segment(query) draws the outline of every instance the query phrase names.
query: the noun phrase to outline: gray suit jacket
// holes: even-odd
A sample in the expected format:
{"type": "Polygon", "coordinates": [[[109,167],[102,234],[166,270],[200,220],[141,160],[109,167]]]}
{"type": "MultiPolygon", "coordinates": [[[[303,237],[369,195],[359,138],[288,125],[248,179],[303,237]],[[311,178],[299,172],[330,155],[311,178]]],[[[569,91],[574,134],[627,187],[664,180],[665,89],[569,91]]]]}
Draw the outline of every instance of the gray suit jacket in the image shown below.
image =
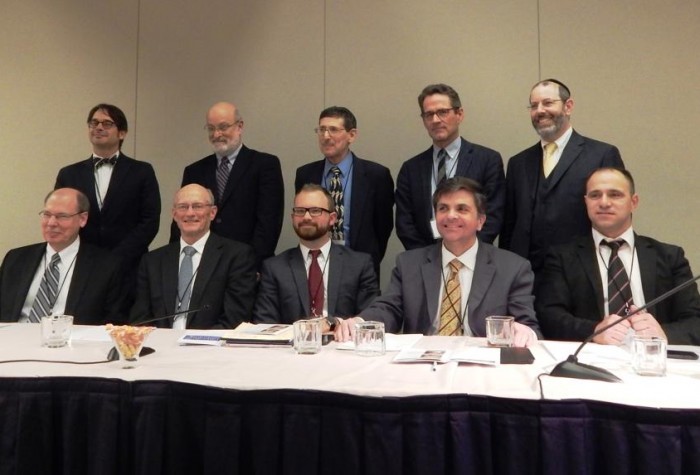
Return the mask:
{"type": "MultiPolygon", "coordinates": [[[[310,315],[307,275],[300,248],[295,247],[265,261],[262,267],[260,284],[256,303],[253,314],[253,322],[258,323],[281,323],[288,324],[310,315]]],[[[328,300],[327,305],[329,316],[354,316],[367,307],[379,293],[379,289],[370,254],[357,252],[340,245],[331,245],[328,269],[328,300]]]]}
{"type": "MultiPolygon", "coordinates": [[[[441,282],[441,241],[431,246],[399,253],[387,291],[359,315],[366,320],[384,321],[387,332],[419,333],[428,334],[434,333],[433,324],[438,311],[441,282]]],[[[468,300],[468,324],[475,336],[485,337],[485,317],[492,315],[513,315],[516,321],[530,327],[540,336],[539,328],[533,306],[534,298],[532,292],[534,276],[528,261],[508,251],[501,250],[480,241],[473,278],[468,300]]]]}

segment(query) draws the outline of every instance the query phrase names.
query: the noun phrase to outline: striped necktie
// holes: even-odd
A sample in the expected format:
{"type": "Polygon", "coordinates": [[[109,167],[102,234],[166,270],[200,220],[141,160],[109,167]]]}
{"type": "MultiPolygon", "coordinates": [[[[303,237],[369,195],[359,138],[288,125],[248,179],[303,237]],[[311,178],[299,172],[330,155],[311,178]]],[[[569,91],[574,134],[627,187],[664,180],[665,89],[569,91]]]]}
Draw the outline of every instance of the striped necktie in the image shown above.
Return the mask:
{"type": "Polygon", "coordinates": [[[229,165],[230,161],[228,157],[222,157],[216,173],[217,190],[217,194],[220,202],[222,200],[230,172],[230,167],[229,165]]]}
{"type": "Polygon", "coordinates": [[[60,274],[58,266],[61,260],[59,254],[55,253],[52,257],[48,267],[46,269],[30,312],[30,321],[36,323],[40,322],[42,316],[50,315],[56,300],[58,292],[58,286],[60,274]]]}
{"type": "Polygon", "coordinates": [[[459,271],[464,265],[458,259],[454,259],[449,263],[450,271],[450,276],[445,285],[440,311],[440,322],[438,332],[439,335],[448,336],[459,336],[463,334],[461,318],[461,288],[459,278],[459,271]]]}
{"type": "Polygon", "coordinates": [[[602,240],[600,244],[611,248],[611,253],[607,268],[608,276],[608,309],[610,314],[614,314],[622,316],[627,315],[629,308],[633,303],[629,277],[619,256],[618,251],[625,240],[607,241],[602,240]]]}
{"type": "Polygon", "coordinates": [[[332,174],[329,191],[333,199],[337,215],[337,219],[332,228],[332,239],[335,241],[344,241],[344,194],[341,179],[341,172],[338,166],[334,166],[328,171],[332,174]]]}

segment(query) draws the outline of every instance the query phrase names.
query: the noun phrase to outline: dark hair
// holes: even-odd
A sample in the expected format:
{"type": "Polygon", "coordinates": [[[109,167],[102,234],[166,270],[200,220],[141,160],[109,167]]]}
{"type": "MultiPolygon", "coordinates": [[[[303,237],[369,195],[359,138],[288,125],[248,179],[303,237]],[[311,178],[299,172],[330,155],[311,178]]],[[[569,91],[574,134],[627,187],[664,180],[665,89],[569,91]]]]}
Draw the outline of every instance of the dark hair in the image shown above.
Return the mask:
{"type": "MultiPolygon", "coordinates": [[[[115,124],[118,131],[128,132],[128,123],[124,112],[116,106],[104,103],[100,103],[91,109],[88,115],[87,122],[92,120],[95,113],[100,110],[110,117],[115,124]]],[[[119,144],[120,148],[124,140],[120,140],[119,144]]]]}
{"type": "MultiPolygon", "coordinates": [[[[80,213],[89,212],[90,208],[89,200],[85,194],[79,190],[71,188],[65,188],[71,190],[76,193],[77,208],[77,212],[80,213]]],[[[57,190],[53,190],[45,196],[44,203],[45,205],[48,200],[55,192],[57,190]]]]}
{"type": "Polygon", "coordinates": [[[425,87],[418,97],[419,108],[423,113],[423,103],[426,97],[436,94],[440,94],[448,96],[452,107],[457,108],[462,107],[460,98],[457,92],[450,86],[445,84],[440,83],[438,84],[432,84],[425,87]]]}
{"type": "Polygon", "coordinates": [[[617,172],[623,175],[629,185],[631,195],[635,195],[635,183],[633,178],[631,174],[628,170],[622,168],[614,167],[602,167],[597,169],[596,169],[587,176],[585,183],[585,188],[587,191],[588,183],[594,174],[607,171],[612,172],[617,172]]]}
{"type": "Polygon", "coordinates": [[[557,84],[559,91],[559,96],[562,101],[565,102],[571,97],[570,89],[562,82],[556,79],[550,78],[548,79],[542,80],[536,83],[531,89],[531,92],[535,88],[540,85],[546,86],[552,84],[557,84]]]}
{"type": "Polygon", "coordinates": [[[437,206],[440,199],[443,195],[454,193],[460,191],[465,191],[473,195],[477,211],[479,215],[486,215],[486,207],[487,199],[480,184],[476,181],[462,176],[456,176],[439,183],[433,195],[433,208],[437,211],[437,206]]]}
{"type": "Polygon", "coordinates": [[[328,202],[328,208],[331,212],[335,212],[335,203],[329,191],[320,185],[312,183],[305,184],[296,192],[295,197],[304,192],[321,192],[326,198],[328,202]]]}
{"type": "Polygon", "coordinates": [[[332,106],[327,108],[322,111],[319,117],[319,121],[324,118],[328,117],[335,118],[342,118],[344,128],[349,131],[357,128],[357,122],[356,118],[352,112],[348,109],[344,107],[340,106],[332,106]]]}

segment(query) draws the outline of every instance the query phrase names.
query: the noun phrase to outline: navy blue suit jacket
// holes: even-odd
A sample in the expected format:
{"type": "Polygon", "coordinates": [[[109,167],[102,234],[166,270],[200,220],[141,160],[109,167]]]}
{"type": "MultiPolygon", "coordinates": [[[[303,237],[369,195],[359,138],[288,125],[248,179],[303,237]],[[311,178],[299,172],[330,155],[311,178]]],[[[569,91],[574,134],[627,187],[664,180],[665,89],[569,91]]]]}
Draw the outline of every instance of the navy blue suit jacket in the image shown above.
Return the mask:
{"type": "MultiPolygon", "coordinates": [[[[351,218],[349,247],[354,250],[370,254],[374,263],[375,269],[378,276],[380,264],[385,254],[389,238],[393,229],[394,184],[389,169],[377,163],[359,158],[353,154],[351,218]]],[[[296,192],[305,184],[310,183],[323,185],[323,172],[325,160],[321,160],[299,167],[296,172],[295,187],[296,192]]]]}
{"type": "MultiPolygon", "coordinates": [[[[396,199],[396,225],[397,235],[407,250],[423,247],[436,242],[429,223],[433,217],[431,183],[434,174],[433,159],[433,146],[427,150],[403,163],[397,178],[396,199]]],[[[471,143],[462,138],[455,175],[471,178],[481,184],[487,197],[487,218],[479,237],[482,242],[492,243],[501,230],[505,197],[505,179],[502,158],[498,152],[480,145],[471,143]]]]}

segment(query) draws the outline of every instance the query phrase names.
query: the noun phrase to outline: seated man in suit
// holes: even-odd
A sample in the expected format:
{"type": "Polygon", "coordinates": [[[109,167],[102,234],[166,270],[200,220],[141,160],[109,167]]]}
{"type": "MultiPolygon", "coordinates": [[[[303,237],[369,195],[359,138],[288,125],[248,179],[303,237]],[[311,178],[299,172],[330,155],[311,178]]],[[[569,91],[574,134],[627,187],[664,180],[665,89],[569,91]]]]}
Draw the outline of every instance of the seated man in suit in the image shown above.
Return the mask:
{"type": "Polygon", "coordinates": [[[529,346],[538,339],[539,329],[533,306],[532,288],[534,277],[529,262],[513,253],[496,248],[477,239],[477,232],[482,229],[485,221],[486,198],[477,182],[465,177],[454,177],[439,184],[432,200],[437,224],[442,241],[430,246],[404,252],[398,256],[388,289],[357,317],[343,320],[335,328],[335,338],[340,341],[348,340],[354,333],[354,323],[359,319],[385,322],[386,332],[396,332],[447,335],[485,336],[485,317],[492,315],[510,315],[515,317],[514,346],[529,346]]]}
{"type": "Polygon", "coordinates": [[[255,254],[249,245],[220,237],[210,231],[210,225],[218,211],[211,191],[197,184],[190,184],[182,188],[176,193],[173,204],[172,215],[180,231],[180,240],[145,254],[138,271],[136,301],[131,312],[131,320],[136,323],[140,321],[177,314],[174,318],[164,319],[158,322],[161,326],[179,329],[190,328],[204,329],[217,328],[234,328],[244,321],[249,321],[253,305],[256,282],[255,254]]]}
{"type": "Polygon", "coordinates": [[[78,231],[86,225],[90,206],[87,197],[77,189],[64,188],[55,190],[46,197],[43,209],[40,213],[42,232],[45,242],[10,250],[5,257],[0,270],[0,321],[39,322],[42,316],[63,314],[73,315],[75,324],[97,325],[107,323],[120,323],[123,318],[124,305],[122,288],[123,278],[121,259],[106,251],[81,241],[78,231]]]}
{"type": "MultiPolygon", "coordinates": [[[[682,249],[635,233],[632,226],[632,215],[639,203],[631,174],[623,169],[602,168],[592,173],[586,183],[585,205],[593,227],[588,236],[577,238],[570,243],[552,248],[546,258],[540,287],[537,291],[536,307],[543,333],[549,339],[581,341],[599,329],[686,281],[692,278],[692,271],[682,249]]],[[[602,344],[622,344],[632,330],[639,336],[664,338],[673,344],[700,344],[700,297],[695,283],[644,312],[632,316],[595,337],[593,341],[602,344]]]]}
{"type": "Polygon", "coordinates": [[[332,196],[320,185],[306,184],[295,196],[292,218],[294,230],[300,239],[300,245],[267,260],[263,263],[260,286],[253,316],[255,323],[292,323],[296,320],[310,316],[351,316],[361,312],[380,293],[371,258],[368,254],[357,252],[331,241],[330,230],[337,219],[332,196]]]}

